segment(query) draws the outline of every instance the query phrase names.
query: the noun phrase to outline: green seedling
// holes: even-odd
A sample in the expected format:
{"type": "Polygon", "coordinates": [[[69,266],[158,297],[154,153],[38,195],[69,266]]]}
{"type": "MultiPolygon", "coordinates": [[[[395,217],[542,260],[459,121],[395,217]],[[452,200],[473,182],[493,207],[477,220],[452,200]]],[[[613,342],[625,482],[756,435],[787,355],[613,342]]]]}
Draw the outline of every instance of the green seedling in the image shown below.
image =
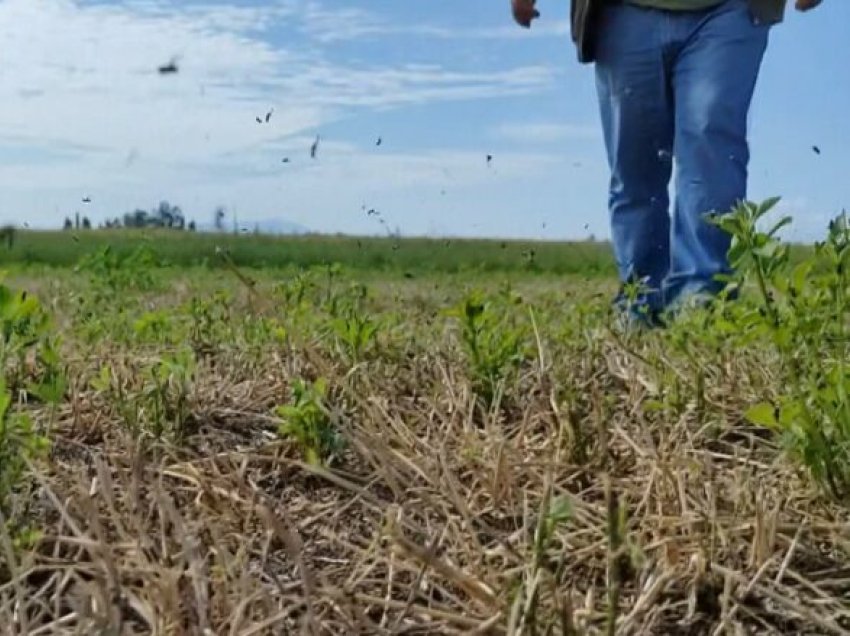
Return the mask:
{"type": "Polygon", "coordinates": [[[275,412],[283,421],[279,428],[280,436],[293,440],[301,451],[306,461],[311,464],[320,465],[328,463],[334,455],[343,448],[343,440],[333,423],[326,407],[327,387],[325,380],[320,379],[312,383],[297,379],[292,386],[292,399],[290,404],[278,407],[275,412]]]}
{"type": "Polygon", "coordinates": [[[146,291],[155,289],[158,282],[154,272],[162,265],[154,252],[147,245],[141,245],[128,254],[118,253],[109,246],[83,257],[76,267],[76,271],[88,273],[92,284],[94,288],[102,291],[102,295],[122,290],[146,291]]]}
{"type": "Polygon", "coordinates": [[[357,363],[375,346],[376,338],[380,325],[372,319],[352,309],[346,317],[333,319],[331,323],[331,328],[339,346],[344,350],[346,354],[353,363],[357,363]]]}
{"type": "Polygon", "coordinates": [[[231,306],[232,300],[229,294],[222,292],[217,292],[212,298],[208,299],[195,297],[191,299],[188,309],[189,319],[189,340],[195,352],[208,353],[217,350],[222,342],[227,340],[231,323],[231,306]]]}
{"type": "Polygon", "coordinates": [[[0,512],[6,521],[7,530],[11,531],[13,537],[17,540],[22,531],[26,536],[26,528],[19,527],[21,520],[13,512],[11,503],[13,495],[19,491],[24,485],[28,462],[44,456],[49,446],[48,439],[36,432],[32,420],[25,414],[15,412],[12,403],[12,396],[4,381],[0,378],[0,512]]]}
{"type": "Polygon", "coordinates": [[[556,532],[573,518],[573,509],[570,499],[566,496],[552,497],[551,488],[547,487],[543,495],[531,547],[532,555],[524,580],[515,582],[509,592],[512,599],[511,626],[509,633],[549,633],[559,621],[563,630],[568,630],[571,626],[572,616],[541,616],[541,600],[545,579],[551,588],[558,576],[559,562],[562,566],[566,555],[561,554],[558,560],[552,559],[551,554],[559,547],[555,545],[556,532]],[[549,627],[541,630],[539,625],[542,619],[549,627]]]}
{"type": "Polygon", "coordinates": [[[146,384],[142,395],[149,414],[148,428],[155,439],[165,438],[174,443],[182,443],[186,432],[185,427],[191,413],[190,398],[193,388],[195,362],[191,352],[181,351],[163,357],[149,366],[145,373],[149,380],[146,384]]]}
{"type": "Polygon", "coordinates": [[[131,380],[123,377],[108,363],[101,366],[98,375],[90,380],[90,386],[108,400],[133,436],[180,444],[185,439],[186,426],[191,416],[191,396],[193,391],[196,365],[193,354],[185,349],[147,363],[133,373],[131,380]]]}
{"type": "Polygon", "coordinates": [[[792,265],[789,246],[780,240],[777,233],[791,221],[787,216],[771,224],[767,230],[760,229],[779,199],[772,199],[760,204],[742,203],[733,212],[714,221],[733,236],[729,258],[737,273],[727,281],[738,290],[752,279],[757,293],[736,312],[723,320],[731,323],[739,341],[745,345],[767,339],[780,359],[783,376],[772,390],[773,398],[753,406],[744,415],[750,422],[777,430],[791,453],[802,461],[814,479],[835,499],[850,503],[850,375],[848,371],[850,305],[847,300],[850,289],[850,225],[844,213],[830,223],[827,239],[817,245],[814,254],[792,265]]]}
{"type": "Polygon", "coordinates": [[[32,398],[55,405],[63,398],[67,384],[65,373],[58,351],[58,340],[52,333],[49,317],[35,297],[23,291],[15,291],[0,283],[0,368],[3,372],[3,380],[12,392],[25,389],[32,398]]]}
{"type": "Polygon", "coordinates": [[[473,389],[488,408],[494,404],[505,383],[516,371],[527,356],[523,333],[505,319],[505,314],[479,296],[474,294],[463,301],[461,305],[449,313],[461,322],[461,338],[466,354],[469,372],[473,389]]]}
{"type": "Polygon", "coordinates": [[[133,332],[139,340],[146,342],[170,342],[172,337],[173,315],[169,311],[162,310],[144,312],[133,324],[133,332]]]}

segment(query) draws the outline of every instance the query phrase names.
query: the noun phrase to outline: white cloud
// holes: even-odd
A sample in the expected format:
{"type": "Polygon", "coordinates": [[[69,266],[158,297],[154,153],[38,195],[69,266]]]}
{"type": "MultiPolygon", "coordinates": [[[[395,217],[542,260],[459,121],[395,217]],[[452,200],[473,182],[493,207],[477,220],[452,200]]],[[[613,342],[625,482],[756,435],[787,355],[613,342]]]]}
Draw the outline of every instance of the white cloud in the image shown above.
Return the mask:
{"type": "MultiPolygon", "coordinates": [[[[549,227],[567,227],[580,232],[584,222],[571,217],[570,186],[580,179],[598,181],[599,191],[604,193],[605,171],[593,169],[582,171],[573,168],[569,159],[555,154],[535,152],[501,152],[488,167],[483,154],[472,151],[436,151],[420,153],[369,152],[348,143],[322,141],[317,162],[310,160],[305,151],[313,139],[306,137],[289,140],[269,156],[269,161],[257,158],[238,177],[226,182],[200,175],[198,181],[177,186],[174,196],[186,210],[201,221],[206,221],[214,205],[221,203],[236,211],[239,218],[273,218],[276,214],[320,232],[380,233],[398,227],[404,235],[428,233],[435,225],[450,233],[537,236],[549,205],[540,202],[541,184],[557,183],[562,219],[549,218],[549,227]],[[272,167],[276,157],[290,155],[293,162],[279,168],[272,167]],[[381,225],[375,217],[369,217],[363,209],[377,208],[387,225],[381,225]]],[[[223,166],[223,174],[231,172],[223,166]]]]}
{"type": "MultiPolygon", "coordinates": [[[[443,100],[483,98],[534,91],[552,81],[552,72],[542,66],[489,73],[462,73],[435,66],[392,65],[379,68],[330,63],[315,48],[277,47],[246,34],[254,28],[266,28],[270,21],[292,14],[288,3],[259,7],[217,6],[182,8],[168,2],[138,2],[126,5],[82,6],[70,0],[8,0],[0,4],[0,46],[4,52],[0,73],[0,135],[100,147],[125,154],[133,147],[144,156],[170,160],[191,160],[313,128],[338,116],[341,109],[356,107],[382,107],[443,100]],[[158,76],[156,66],[181,53],[181,72],[174,76],[158,76]],[[253,116],[264,113],[270,105],[277,105],[272,126],[255,126],[253,116]]],[[[325,20],[345,23],[348,11],[337,15],[324,10],[325,20]]],[[[312,12],[319,12],[319,6],[311,2],[312,12]]]]}
{"type": "Polygon", "coordinates": [[[533,29],[526,30],[512,24],[507,7],[504,12],[506,25],[497,27],[452,28],[434,24],[406,24],[387,21],[370,11],[360,8],[350,8],[329,10],[317,2],[311,1],[299,11],[304,18],[302,29],[321,43],[331,43],[340,41],[389,36],[418,37],[451,40],[525,39],[547,37],[562,37],[569,34],[569,22],[565,20],[552,20],[535,24],[533,29]]]}
{"type": "Polygon", "coordinates": [[[322,5],[313,1],[308,1],[302,10],[303,20],[301,30],[310,35],[317,41],[324,43],[330,43],[342,40],[348,40],[386,34],[388,26],[371,13],[359,8],[352,8],[328,10],[322,5]]]}
{"type": "MultiPolygon", "coordinates": [[[[0,182],[7,208],[23,213],[31,224],[50,223],[74,209],[83,194],[95,193],[98,199],[86,209],[97,219],[166,196],[196,210],[220,202],[240,202],[265,217],[276,214],[280,187],[287,187],[306,203],[310,189],[321,190],[328,210],[332,199],[362,192],[436,186],[449,173],[471,185],[493,176],[483,171],[481,155],[455,152],[363,157],[352,147],[324,142],[321,162],[281,166],[279,157],[292,152],[304,157],[314,132],[357,111],[454,100],[475,100],[534,93],[552,86],[555,70],[541,66],[468,72],[436,64],[409,63],[402,59],[379,66],[353,61],[333,62],[323,46],[349,29],[348,38],[366,33],[368,16],[355,10],[330,11],[311,1],[305,16],[302,0],[286,0],[250,6],[237,0],[229,4],[183,4],[170,0],[139,0],[110,4],[90,4],[72,0],[0,0],[0,103],[0,182]],[[180,73],[160,76],[157,67],[179,55],[180,73]],[[274,107],[270,124],[257,124],[254,119],[274,107]],[[280,29],[293,33],[292,42],[280,36],[280,29]]],[[[498,169],[508,172],[533,160],[532,155],[503,156],[498,169]]]]}
{"type": "Polygon", "coordinates": [[[770,213],[764,218],[762,230],[766,230],[783,217],[788,216],[792,217],[792,223],[781,230],[780,235],[784,240],[795,241],[807,241],[820,240],[825,236],[827,227],[831,217],[826,215],[813,213],[813,204],[810,198],[806,196],[793,195],[787,197],[783,197],[770,213]],[[799,219],[805,219],[804,225],[800,223],[799,219]]]}
{"type": "MultiPolygon", "coordinates": [[[[223,16],[210,14],[204,19],[180,13],[158,14],[151,5],[83,7],[69,0],[8,0],[0,5],[0,45],[4,51],[4,63],[0,72],[0,130],[3,134],[69,144],[94,146],[126,154],[131,147],[150,157],[191,159],[231,146],[237,139],[262,138],[261,132],[244,125],[269,104],[258,85],[275,79],[275,68],[299,58],[262,42],[215,28],[223,16]],[[181,74],[169,77],[160,76],[155,69],[177,53],[183,53],[181,74]],[[21,97],[21,91],[29,91],[28,98],[21,97]]],[[[320,122],[321,110],[303,103],[292,108],[276,123],[283,134],[320,122]]],[[[234,22],[241,27],[254,10],[234,22]]],[[[225,7],[224,16],[235,17],[236,10],[225,7]]]]}
{"type": "Polygon", "coordinates": [[[601,140],[601,130],[599,125],[564,124],[552,122],[538,122],[520,123],[515,122],[503,124],[495,128],[492,133],[495,138],[517,143],[530,144],[539,144],[559,142],[570,140],[601,140]]]}

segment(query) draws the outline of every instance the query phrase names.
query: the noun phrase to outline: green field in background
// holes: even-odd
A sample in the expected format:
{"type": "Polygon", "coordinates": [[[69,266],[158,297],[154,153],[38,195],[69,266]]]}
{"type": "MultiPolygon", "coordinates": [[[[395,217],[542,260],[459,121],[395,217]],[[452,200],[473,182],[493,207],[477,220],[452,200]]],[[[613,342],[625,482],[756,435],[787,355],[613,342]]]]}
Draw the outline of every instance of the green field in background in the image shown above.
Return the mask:
{"type": "Polygon", "coordinates": [[[25,231],[16,233],[12,246],[0,245],[0,265],[32,265],[71,266],[77,264],[80,258],[109,246],[119,254],[130,253],[145,244],[163,263],[175,266],[217,266],[223,262],[216,249],[225,250],[236,266],[255,268],[308,267],[337,263],[349,269],[422,273],[499,272],[528,271],[555,274],[614,275],[616,271],[608,242],[544,242],[504,240],[348,237],[312,235],[279,237],[275,236],[216,234],[163,231],[92,230],[55,232],[25,231]]]}

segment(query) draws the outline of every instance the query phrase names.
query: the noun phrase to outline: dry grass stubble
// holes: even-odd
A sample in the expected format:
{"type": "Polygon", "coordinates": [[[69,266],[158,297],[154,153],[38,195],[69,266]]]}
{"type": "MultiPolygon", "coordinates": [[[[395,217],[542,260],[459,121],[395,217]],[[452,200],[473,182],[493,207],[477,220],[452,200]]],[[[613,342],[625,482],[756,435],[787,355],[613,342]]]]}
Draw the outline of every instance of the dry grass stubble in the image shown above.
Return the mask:
{"type": "MultiPolygon", "coordinates": [[[[525,365],[503,408],[487,412],[476,405],[450,333],[393,359],[371,361],[352,370],[318,345],[293,348],[285,361],[276,352],[248,365],[237,350],[201,364],[194,384],[190,432],[183,446],[138,444],[96,392],[80,389],[58,415],[51,461],[34,467],[36,504],[32,516],[45,535],[31,552],[14,551],[9,536],[1,536],[0,632],[11,634],[471,634],[850,634],[848,513],[824,501],[764,433],[738,423],[754,373],[769,374],[759,360],[741,356],[706,386],[710,417],[691,404],[674,420],[642,408],[656,387],[644,364],[604,331],[586,336],[594,345],[562,349],[541,338],[538,359],[525,365]],[[347,450],[328,468],[307,465],[290,442],[278,440],[272,408],[284,401],[293,375],[328,378],[335,389],[332,416],[347,440],[347,450]],[[569,517],[541,541],[549,506],[556,500],[569,503],[569,517]]],[[[658,347],[652,338],[633,347],[658,347]]]]}

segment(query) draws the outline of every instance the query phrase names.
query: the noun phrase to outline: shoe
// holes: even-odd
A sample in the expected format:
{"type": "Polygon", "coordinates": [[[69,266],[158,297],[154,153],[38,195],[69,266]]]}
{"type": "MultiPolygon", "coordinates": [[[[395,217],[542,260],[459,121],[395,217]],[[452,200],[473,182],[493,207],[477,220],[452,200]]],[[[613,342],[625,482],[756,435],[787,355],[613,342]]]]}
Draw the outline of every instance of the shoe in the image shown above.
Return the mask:
{"type": "Polygon", "coordinates": [[[704,292],[697,292],[680,298],[666,308],[663,313],[665,318],[669,321],[677,320],[679,317],[712,310],[718,301],[718,299],[715,295],[704,292]]]}
{"type": "Polygon", "coordinates": [[[615,325],[618,330],[623,333],[629,333],[644,332],[656,329],[663,329],[668,326],[660,311],[649,309],[646,305],[639,307],[634,307],[626,309],[618,309],[615,318],[615,325]]]}

